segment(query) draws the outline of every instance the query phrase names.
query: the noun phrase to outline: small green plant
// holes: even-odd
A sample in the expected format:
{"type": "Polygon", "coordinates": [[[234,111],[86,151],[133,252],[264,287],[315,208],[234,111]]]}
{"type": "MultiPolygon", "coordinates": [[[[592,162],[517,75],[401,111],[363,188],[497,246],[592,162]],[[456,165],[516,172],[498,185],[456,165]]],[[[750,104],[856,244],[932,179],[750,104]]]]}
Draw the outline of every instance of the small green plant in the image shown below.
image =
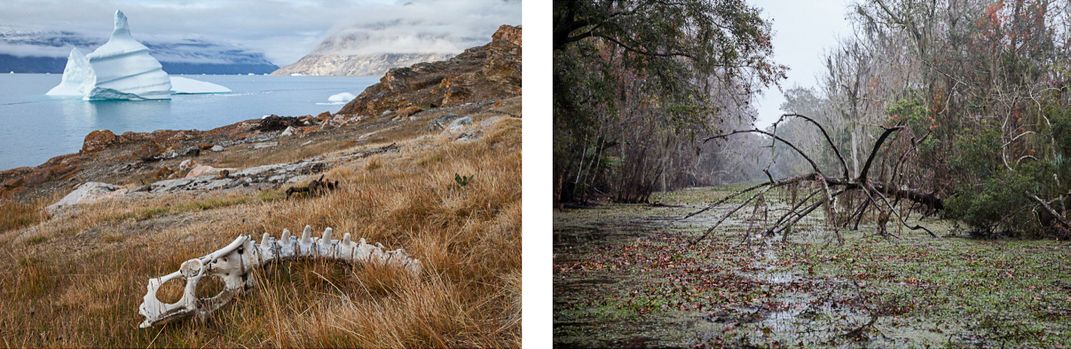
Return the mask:
{"type": "Polygon", "coordinates": [[[456,173],[454,179],[457,184],[460,188],[465,188],[473,178],[473,175],[463,176],[460,175],[456,173]]]}

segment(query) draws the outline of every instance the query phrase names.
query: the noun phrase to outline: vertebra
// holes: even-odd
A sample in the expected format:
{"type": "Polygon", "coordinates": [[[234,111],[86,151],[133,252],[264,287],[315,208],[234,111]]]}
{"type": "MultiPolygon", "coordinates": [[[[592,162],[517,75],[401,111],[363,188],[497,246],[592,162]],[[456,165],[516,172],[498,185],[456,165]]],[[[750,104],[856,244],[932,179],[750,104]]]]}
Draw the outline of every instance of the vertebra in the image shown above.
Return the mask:
{"type": "Polygon", "coordinates": [[[271,262],[300,258],[319,258],[340,260],[346,262],[401,267],[418,276],[422,269],[421,261],[412,258],[402,249],[385,251],[381,244],[369,245],[363,238],[356,242],[352,242],[350,234],[346,233],[340,241],[332,239],[333,228],[327,227],[320,238],[311,237],[312,228],[306,225],[300,238],[293,236],[285,228],[278,240],[266,233],[262,235],[262,239],[259,244],[248,235],[241,235],[227,246],[207,255],[184,262],[176,272],[149,280],[146,292],[138,312],[146,318],[139,327],[146,328],[156,324],[194,315],[202,319],[221,307],[243,291],[253,287],[251,270],[271,262]],[[160,301],[155,295],[163,283],[179,278],[184,279],[186,283],[182,298],[171,304],[160,301]],[[195,294],[197,283],[205,276],[219,277],[224,282],[224,289],[217,295],[202,298],[195,294]]]}

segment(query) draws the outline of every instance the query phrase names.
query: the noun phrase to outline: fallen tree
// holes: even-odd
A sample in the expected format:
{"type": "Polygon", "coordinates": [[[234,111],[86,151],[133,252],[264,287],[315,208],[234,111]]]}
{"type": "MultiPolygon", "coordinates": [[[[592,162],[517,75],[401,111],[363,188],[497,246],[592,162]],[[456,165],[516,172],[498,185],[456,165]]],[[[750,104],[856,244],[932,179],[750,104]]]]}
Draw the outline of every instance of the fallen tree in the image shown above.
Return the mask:
{"type": "MultiPolygon", "coordinates": [[[[883,145],[893,136],[905,128],[902,124],[891,127],[883,127],[883,131],[871,148],[870,153],[859,173],[853,177],[839,149],[823,126],[811,118],[800,114],[784,114],[772,127],[772,132],[758,129],[737,130],[708,137],[703,142],[723,139],[742,134],[760,134],[770,138],[773,146],[780,142],[801,156],[810,165],[812,172],[787,178],[775,179],[767,168],[764,172],[768,180],[733,193],[684,218],[688,218],[708,211],[739,197],[750,195],[723,216],[701,236],[690,243],[694,245],[704,239],[733,214],[752,203],[765,205],[764,195],[776,188],[788,188],[791,193],[789,209],[769,224],[768,219],[761,228],[767,236],[781,235],[786,238],[792,227],[820,207],[824,208],[827,226],[831,227],[839,243],[842,239],[839,231],[851,225],[856,230],[864,214],[876,212],[879,234],[886,236],[891,235],[884,227],[890,217],[894,217],[904,227],[914,230],[922,230],[935,237],[936,233],[921,225],[908,223],[908,215],[913,211],[921,209],[927,216],[944,209],[944,201],[934,193],[912,188],[899,172],[911,151],[904,151],[896,160],[888,177],[899,182],[885,182],[873,179],[870,174],[876,159],[883,152],[883,145]],[[789,118],[800,118],[815,126],[838,159],[842,177],[832,177],[825,174],[811,156],[795,145],[776,134],[777,126],[789,118]],[[838,213],[838,197],[855,192],[863,201],[845,205],[847,216],[838,213]],[[797,189],[809,186],[811,191],[798,201],[797,189]]],[[[924,140],[924,136],[910,141],[912,151],[924,140]]]]}

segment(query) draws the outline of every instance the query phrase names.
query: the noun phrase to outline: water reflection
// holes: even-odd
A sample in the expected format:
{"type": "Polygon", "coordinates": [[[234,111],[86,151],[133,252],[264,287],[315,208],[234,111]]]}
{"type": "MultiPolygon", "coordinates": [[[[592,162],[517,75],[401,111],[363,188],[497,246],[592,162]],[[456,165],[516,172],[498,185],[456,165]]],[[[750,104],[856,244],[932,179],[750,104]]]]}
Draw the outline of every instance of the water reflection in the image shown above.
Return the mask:
{"type": "Polygon", "coordinates": [[[153,125],[160,125],[171,116],[171,100],[154,100],[133,102],[123,101],[98,101],[82,103],[90,108],[89,112],[84,116],[83,125],[98,129],[147,131],[153,129],[153,125]]]}

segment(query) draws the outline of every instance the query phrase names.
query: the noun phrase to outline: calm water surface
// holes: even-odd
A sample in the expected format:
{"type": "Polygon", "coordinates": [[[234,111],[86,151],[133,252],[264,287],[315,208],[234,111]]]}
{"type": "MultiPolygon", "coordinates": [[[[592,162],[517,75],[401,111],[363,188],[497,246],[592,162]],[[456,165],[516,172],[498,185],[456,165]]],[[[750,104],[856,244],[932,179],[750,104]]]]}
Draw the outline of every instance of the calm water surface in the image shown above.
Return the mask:
{"type": "Polygon", "coordinates": [[[317,77],[192,75],[187,77],[219,84],[232,89],[232,93],[204,95],[175,95],[171,101],[116,101],[94,102],[45,96],[46,92],[60,81],[61,74],[0,74],[0,170],[23,166],[35,166],[54,156],[78,151],[86,134],[94,130],[107,129],[119,134],[128,131],[150,131],[162,129],[196,129],[205,130],[269,114],[288,115],[316,114],[325,111],[336,112],[343,104],[328,104],[328,97],[334,94],[348,92],[357,95],[366,87],[378,81],[378,77],[317,77]]]}

